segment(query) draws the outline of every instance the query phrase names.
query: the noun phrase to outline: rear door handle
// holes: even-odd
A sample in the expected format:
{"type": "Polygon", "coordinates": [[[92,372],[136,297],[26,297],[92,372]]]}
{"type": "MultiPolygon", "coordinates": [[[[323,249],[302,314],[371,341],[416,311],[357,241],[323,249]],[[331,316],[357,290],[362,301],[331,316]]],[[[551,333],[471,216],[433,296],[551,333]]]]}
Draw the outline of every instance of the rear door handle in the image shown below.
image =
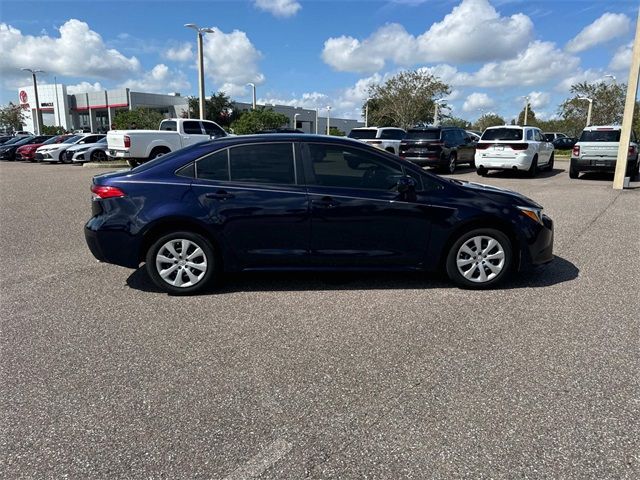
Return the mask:
{"type": "Polygon", "coordinates": [[[312,200],[312,205],[323,208],[331,208],[335,207],[339,205],[339,202],[336,202],[332,197],[328,196],[325,196],[318,200],[312,200]]]}
{"type": "Polygon", "coordinates": [[[219,200],[225,200],[229,199],[234,198],[234,195],[227,192],[223,190],[217,190],[219,191],[208,193],[206,193],[205,196],[207,198],[219,200]]]}

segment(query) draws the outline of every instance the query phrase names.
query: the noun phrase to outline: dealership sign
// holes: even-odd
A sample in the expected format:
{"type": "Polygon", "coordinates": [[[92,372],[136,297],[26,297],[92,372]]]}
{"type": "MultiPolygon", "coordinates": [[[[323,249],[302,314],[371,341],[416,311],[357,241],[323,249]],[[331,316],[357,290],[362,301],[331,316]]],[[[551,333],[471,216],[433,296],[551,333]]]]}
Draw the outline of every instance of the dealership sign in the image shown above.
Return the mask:
{"type": "Polygon", "coordinates": [[[27,103],[28,101],[28,96],[26,91],[22,90],[19,93],[19,98],[21,103],[27,103]]]}

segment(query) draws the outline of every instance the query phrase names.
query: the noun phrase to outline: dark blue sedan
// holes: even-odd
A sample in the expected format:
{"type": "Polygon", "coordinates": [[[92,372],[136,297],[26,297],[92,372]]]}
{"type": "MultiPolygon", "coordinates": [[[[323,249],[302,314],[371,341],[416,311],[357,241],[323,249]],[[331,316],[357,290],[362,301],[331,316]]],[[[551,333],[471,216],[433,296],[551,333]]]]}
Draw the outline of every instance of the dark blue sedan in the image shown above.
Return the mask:
{"type": "Polygon", "coordinates": [[[98,260],[136,269],[143,262],[156,285],[173,294],[190,294],[201,290],[210,280],[224,272],[258,270],[444,270],[455,284],[468,288],[487,288],[497,285],[516,269],[552,261],[553,225],[539,204],[517,193],[488,186],[442,178],[390,154],[349,139],[296,134],[227,137],[187,147],[129,170],[96,176],[93,180],[92,216],[85,228],[87,244],[98,260]]]}

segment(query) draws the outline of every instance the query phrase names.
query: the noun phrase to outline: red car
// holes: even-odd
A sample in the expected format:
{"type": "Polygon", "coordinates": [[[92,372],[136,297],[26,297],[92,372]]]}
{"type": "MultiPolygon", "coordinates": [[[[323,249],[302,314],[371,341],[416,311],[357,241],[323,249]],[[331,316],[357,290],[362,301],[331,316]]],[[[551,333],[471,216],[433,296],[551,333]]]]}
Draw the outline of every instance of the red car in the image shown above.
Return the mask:
{"type": "Polygon", "coordinates": [[[36,149],[43,145],[61,143],[72,135],[66,134],[55,136],[42,143],[32,144],[26,145],[19,147],[16,151],[16,160],[27,160],[32,162],[36,161],[35,156],[36,149]]]}

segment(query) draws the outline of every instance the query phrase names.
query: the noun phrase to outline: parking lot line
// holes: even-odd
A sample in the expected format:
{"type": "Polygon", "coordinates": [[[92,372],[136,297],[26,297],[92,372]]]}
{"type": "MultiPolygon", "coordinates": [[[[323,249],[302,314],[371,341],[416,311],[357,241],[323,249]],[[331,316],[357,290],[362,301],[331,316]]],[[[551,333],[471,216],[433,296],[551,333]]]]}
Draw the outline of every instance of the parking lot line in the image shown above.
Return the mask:
{"type": "Polygon", "coordinates": [[[252,457],[243,465],[239,467],[226,477],[225,480],[245,480],[255,478],[259,476],[265,471],[285,456],[292,448],[293,445],[282,439],[278,439],[269,445],[257,454],[252,457]]]}

